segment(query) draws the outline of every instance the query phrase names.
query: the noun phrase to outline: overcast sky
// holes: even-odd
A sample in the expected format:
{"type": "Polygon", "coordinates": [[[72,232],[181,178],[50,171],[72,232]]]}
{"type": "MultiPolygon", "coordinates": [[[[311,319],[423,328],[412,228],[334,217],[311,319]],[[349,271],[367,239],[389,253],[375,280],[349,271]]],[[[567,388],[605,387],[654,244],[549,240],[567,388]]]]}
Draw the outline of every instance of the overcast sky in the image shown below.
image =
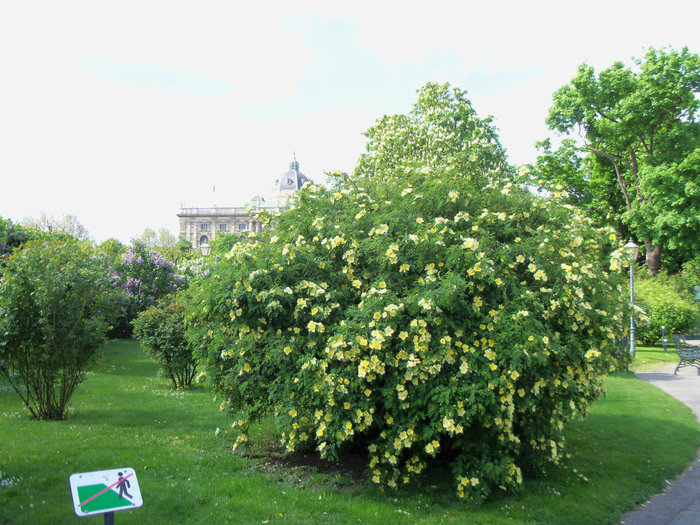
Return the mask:
{"type": "Polygon", "coordinates": [[[600,70],[619,60],[629,64],[649,47],[669,46],[700,52],[700,3],[689,1],[506,1],[356,2],[308,1],[262,2],[148,0],[99,2],[8,0],[0,3],[0,216],[18,221],[30,216],[74,214],[98,242],[113,236],[125,242],[145,229],[166,227],[177,236],[179,206],[244,205],[253,195],[269,193],[274,179],[287,170],[295,152],[302,172],[319,183],[327,170],[351,171],[364,148],[362,132],[383,115],[409,112],[419,87],[429,81],[447,81],[466,90],[480,116],[493,115],[512,164],[534,161],[534,142],[550,135],[544,124],[553,91],[570,80],[584,61],[600,70]]]}

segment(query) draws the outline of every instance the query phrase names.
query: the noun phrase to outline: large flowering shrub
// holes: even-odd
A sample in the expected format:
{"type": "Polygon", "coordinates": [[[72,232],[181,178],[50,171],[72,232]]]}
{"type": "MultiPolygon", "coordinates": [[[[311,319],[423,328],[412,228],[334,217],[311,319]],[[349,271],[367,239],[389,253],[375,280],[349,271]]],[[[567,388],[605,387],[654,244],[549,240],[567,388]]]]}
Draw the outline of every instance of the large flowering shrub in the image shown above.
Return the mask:
{"type": "Polygon", "coordinates": [[[601,378],[614,367],[611,356],[624,322],[618,276],[604,272],[610,250],[610,232],[598,232],[577,209],[531,195],[514,186],[504,173],[449,167],[383,171],[383,177],[337,176],[334,189],[306,185],[286,212],[272,219],[272,229],[234,246],[229,255],[192,289],[188,336],[198,347],[226,407],[236,415],[242,442],[249,422],[274,413],[287,449],[313,448],[329,459],[348,447],[363,447],[368,453],[371,480],[393,487],[414,481],[438,455],[446,458],[453,469],[458,496],[485,496],[494,489],[515,490],[522,484],[522,470],[560,460],[564,425],[574,417],[582,417],[602,390],[601,378]]]}
{"type": "Polygon", "coordinates": [[[183,277],[177,271],[175,264],[156,252],[147,248],[143,243],[132,243],[112,268],[112,277],[113,285],[122,289],[124,293],[121,300],[120,315],[115,326],[115,335],[122,336],[128,336],[131,332],[131,323],[136,316],[150,306],[158,299],[180,288],[183,284],[183,277]]]}

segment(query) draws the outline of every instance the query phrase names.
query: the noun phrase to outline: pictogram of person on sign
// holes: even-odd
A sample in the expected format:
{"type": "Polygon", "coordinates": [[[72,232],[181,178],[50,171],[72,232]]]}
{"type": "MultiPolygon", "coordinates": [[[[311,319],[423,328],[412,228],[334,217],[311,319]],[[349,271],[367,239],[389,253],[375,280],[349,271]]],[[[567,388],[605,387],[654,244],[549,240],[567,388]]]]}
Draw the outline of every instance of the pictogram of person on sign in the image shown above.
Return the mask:
{"type": "Polygon", "coordinates": [[[123,499],[123,496],[126,496],[131,499],[134,497],[128,493],[127,488],[130,488],[130,483],[127,479],[123,477],[123,473],[118,471],[118,476],[119,476],[118,480],[117,485],[119,489],[119,500],[123,499]]]}

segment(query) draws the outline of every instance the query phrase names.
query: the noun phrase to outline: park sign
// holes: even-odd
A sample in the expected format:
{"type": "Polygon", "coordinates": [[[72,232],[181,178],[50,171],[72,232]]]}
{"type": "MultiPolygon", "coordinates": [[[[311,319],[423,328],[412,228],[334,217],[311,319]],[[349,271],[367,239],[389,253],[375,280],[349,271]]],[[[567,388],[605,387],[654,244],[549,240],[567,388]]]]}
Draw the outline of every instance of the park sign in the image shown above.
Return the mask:
{"type": "Polygon", "coordinates": [[[143,504],[139,487],[134,470],[130,467],[110,470],[71,474],[70,479],[70,485],[75,513],[80,517],[138,508],[143,504]]]}

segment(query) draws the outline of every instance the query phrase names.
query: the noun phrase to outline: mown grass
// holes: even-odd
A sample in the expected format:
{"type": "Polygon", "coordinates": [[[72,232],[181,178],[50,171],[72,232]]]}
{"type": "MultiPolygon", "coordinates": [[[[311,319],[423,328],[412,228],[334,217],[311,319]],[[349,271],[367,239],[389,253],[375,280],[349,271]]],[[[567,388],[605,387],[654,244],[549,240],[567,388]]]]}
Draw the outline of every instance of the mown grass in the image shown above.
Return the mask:
{"type": "Polygon", "coordinates": [[[677,365],[679,361],[679,357],[675,350],[673,341],[669,338],[665,352],[662,345],[648,346],[637,346],[635,350],[635,357],[632,362],[630,368],[635,371],[652,371],[657,370],[671,364],[677,365]]]}
{"type": "Polygon", "coordinates": [[[264,455],[274,449],[273,424],[259,425],[252,434],[251,456],[231,454],[230,418],[218,410],[219,403],[207,389],[174,392],[166,380],[157,377],[157,367],[134,342],[116,341],[107,345],[100,361],[73,397],[71,419],[61,422],[39,422],[28,419],[16,395],[0,382],[0,523],[83,524],[102,523],[102,516],[79,518],[73,512],[68,480],[71,473],[126,467],[136,471],[144,502],[141,509],[116,513],[115,523],[154,523],[321,524],[368,523],[395,524],[531,523],[592,524],[617,522],[622,512],[644,502],[651,494],[663,490],[667,481],[682,471],[694,457],[700,441],[700,429],[690,410],[659,390],[636,379],[630,372],[607,379],[608,396],[596,403],[588,419],[570,424],[567,435],[569,457],[563,467],[550,469],[544,476],[528,480],[520,498],[499,496],[479,506],[458,502],[448,481],[449,474],[433,471],[422,487],[394,493],[386,493],[344,471],[325,472],[299,464],[291,466],[264,455]]]}

